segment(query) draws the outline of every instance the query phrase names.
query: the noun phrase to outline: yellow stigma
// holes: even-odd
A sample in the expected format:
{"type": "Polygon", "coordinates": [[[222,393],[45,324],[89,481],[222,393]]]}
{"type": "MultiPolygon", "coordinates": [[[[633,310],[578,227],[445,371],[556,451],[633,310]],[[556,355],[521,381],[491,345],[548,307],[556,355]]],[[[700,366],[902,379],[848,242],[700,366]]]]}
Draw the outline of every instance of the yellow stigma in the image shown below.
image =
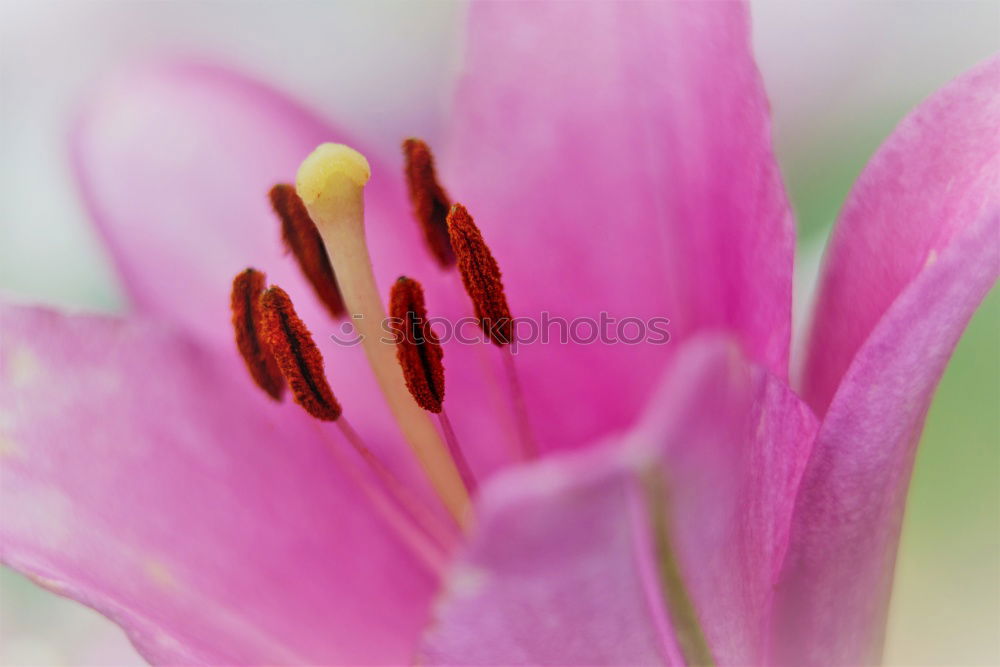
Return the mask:
{"type": "Polygon", "coordinates": [[[369,179],[371,174],[369,163],[361,153],[343,144],[325,143],[315,149],[302,163],[297,173],[296,182],[296,191],[307,207],[322,209],[337,205],[346,198],[356,198],[369,179]]]}

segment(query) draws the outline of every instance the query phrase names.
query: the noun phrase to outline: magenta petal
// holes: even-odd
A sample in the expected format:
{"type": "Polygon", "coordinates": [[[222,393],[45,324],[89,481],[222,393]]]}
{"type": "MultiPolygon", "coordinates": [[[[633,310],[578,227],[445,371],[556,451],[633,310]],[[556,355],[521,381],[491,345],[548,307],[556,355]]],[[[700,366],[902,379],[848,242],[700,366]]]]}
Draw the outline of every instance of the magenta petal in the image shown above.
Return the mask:
{"type": "MultiPolygon", "coordinates": [[[[46,311],[6,308],[2,312],[2,492],[0,527],[3,560],[51,589],[92,605],[123,626],[146,657],[158,663],[397,663],[409,661],[435,584],[431,575],[387,532],[334,462],[316,430],[292,406],[271,404],[235,367],[206,353],[204,348],[152,326],[88,317],[64,318],[46,311]]],[[[330,442],[342,445],[331,430],[330,442]]]]}
{"type": "Polygon", "coordinates": [[[679,564],[713,653],[720,662],[751,664],[761,661],[774,575],[784,551],[792,500],[815,428],[811,413],[784,386],[761,371],[748,368],[731,344],[710,339],[685,346],[653,401],[648,418],[624,440],[590,451],[556,457],[533,466],[505,473],[486,485],[478,504],[478,525],[466,552],[451,575],[421,653],[426,662],[450,664],[680,664],[680,650],[660,588],[647,508],[639,473],[661,461],[679,564]]]}
{"type": "Polygon", "coordinates": [[[870,162],[855,185],[839,219],[826,254],[804,376],[803,395],[818,413],[823,415],[856,354],[896,298],[933,258],[939,256],[960,233],[1000,204],[1000,95],[1000,57],[994,57],[941,89],[904,119],[870,162]]]}
{"type": "Polygon", "coordinates": [[[905,498],[916,448],[932,395],[956,344],[973,312],[1000,274],[1000,210],[993,204],[953,239],[946,249],[902,292],[868,338],[847,371],[825,417],[803,481],[793,523],[791,543],[777,598],[774,654],[781,665],[866,664],[879,662],[905,498]]]}
{"type": "MultiPolygon", "coordinates": [[[[750,50],[746,6],[735,3],[611,2],[475,3],[470,10],[466,72],[458,91],[451,150],[440,157],[444,183],[453,197],[468,205],[500,262],[515,317],[588,317],[600,326],[602,311],[617,319],[668,317],[675,342],[706,327],[731,329],[756,361],[784,378],[787,362],[793,234],[792,220],[771,148],[768,104],[750,50]]],[[[650,344],[557,344],[524,346],[521,365],[540,440],[550,447],[573,447],[627,426],[637,417],[673,348],[650,344]]],[[[579,338],[589,337],[593,328],[585,322],[576,331],[579,338]]],[[[626,325],[625,337],[636,335],[635,322],[626,325]]]]}

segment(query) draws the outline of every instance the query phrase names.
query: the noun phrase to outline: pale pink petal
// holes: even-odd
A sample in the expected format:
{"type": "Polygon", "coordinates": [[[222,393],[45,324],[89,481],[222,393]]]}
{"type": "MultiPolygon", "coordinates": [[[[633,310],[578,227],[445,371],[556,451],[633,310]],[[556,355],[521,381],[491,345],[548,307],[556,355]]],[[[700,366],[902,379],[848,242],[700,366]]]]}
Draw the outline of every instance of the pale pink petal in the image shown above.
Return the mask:
{"type": "Polygon", "coordinates": [[[818,427],[812,412],[784,383],[758,367],[745,366],[733,349],[727,357],[712,349],[700,350],[692,344],[682,355],[705,354],[702,371],[712,382],[686,380],[668,388],[651,402],[649,414],[632,437],[657,442],[663,451],[665,475],[668,481],[675,543],[685,578],[718,664],[765,664],[773,587],[787,547],[789,528],[798,487],[818,427]],[[714,426],[701,426],[705,435],[677,434],[676,423],[691,417],[675,414],[679,409],[709,421],[740,409],[741,423],[728,437],[712,437],[714,426]],[[733,397],[724,402],[717,394],[728,389],[733,397]]]}
{"type": "Polygon", "coordinates": [[[680,664],[682,660],[669,605],[664,603],[641,474],[659,469],[668,491],[668,509],[677,559],[711,649],[720,662],[751,664],[761,659],[775,569],[784,552],[792,500],[814,430],[812,415],[782,384],[746,364],[732,345],[718,339],[693,342],[681,352],[654,400],[648,416],[628,437],[586,452],[559,455],[537,465],[501,474],[484,487],[477,509],[478,524],[468,548],[450,576],[421,653],[426,662],[452,664],[680,664]]]}
{"type": "MultiPolygon", "coordinates": [[[[675,342],[706,327],[731,329],[755,359],[779,377],[785,376],[788,346],[793,224],[771,147],[769,110],[751,54],[746,6],[738,3],[611,2],[475,3],[470,11],[465,74],[459,86],[450,147],[439,156],[444,184],[453,198],[467,204],[500,262],[514,315],[538,319],[543,312],[567,318],[587,317],[600,327],[602,311],[617,319],[667,317],[675,342]]],[[[558,344],[525,345],[519,360],[540,441],[549,449],[577,446],[627,426],[637,417],[670,356],[671,346],[647,344],[558,344]]],[[[585,339],[593,329],[583,322],[576,333],[585,339]]],[[[625,336],[636,335],[635,322],[626,325],[625,336]]],[[[549,329],[557,340],[559,324],[549,329]]]]}
{"type": "Polygon", "coordinates": [[[160,663],[398,663],[410,660],[435,585],[433,577],[381,523],[331,457],[326,444],[343,445],[332,428],[314,429],[294,406],[273,404],[231,364],[159,325],[128,324],[112,319],[61,316],[40,310],[5,308],[2,313],[3,356],[0,365],[2,504],[0,527],[3,560],[55,591],[95,607],[123,626],[146,658],[160,663]]]}
{"type": "Polygon", "coordinates": [[[804,396],[817,412],[823,415],[856,354],[893,302],[933,259],[941,254],[960,233],[979,220],[984,211],[995,210],[1000,198],[1000,58],[996,56],[942,88],[904,119],[862,172],[842,212],[826,255],[803,380],[804,396]]]}
{"type": "Polygon", "coordinates": [[[648,527],[640,520],[636,471],[628,471],[621,458],[603,450],[578,454],[570,462],[557,457],[532,467],[497,476],[483,490],[477,516],[477,530],[463,559],[452,568],[420,658],[422,663],[463,665],[606,664],[677,664],[677,651],[666,615],[653,609],[660,592],[642,568],[655,577],[648,527]]]}
{"type": "MultiPolygon", "coordinates": [[[[232,71],[196,62],[171,61],[141,66],[110,79],[94,93],[73,133],[73,163],[87,206],[110,247],[137,309],[183,326],[206,338],[229,344],[228,295],[233,275],[252,264],[290,292],[308,323],[328,322],[291,256],[286,255],[267,194],[273,183],[293,181],[300,162],[322,141],[338,141],[365,149],[363,144],[271,88],[232,71]]],[[[367,193],[370,232],[377,257],[385,246],[419,247],[418,231],[408,222],[408,210],[395,165],[384,169],[376,160],[367,193]]],[[[382,271],[390,279],[416,268],[405,264],[382,271]]],[[[394,263],[405,252],[389,252],[394,263]]]]}
{"type": "Polygon", "coordinates": [[[970,223],[961,220],[961,231],[897,298],[856,355],[831,402],[805,474],[792,525],[791,543],[777,596],[774,657],[786,665],[869,664],[880,660],[902,514],[914,457],[924,420],[936,385],[967,322],[1000,273],[1000,210],[993,204],[970,223]]]}

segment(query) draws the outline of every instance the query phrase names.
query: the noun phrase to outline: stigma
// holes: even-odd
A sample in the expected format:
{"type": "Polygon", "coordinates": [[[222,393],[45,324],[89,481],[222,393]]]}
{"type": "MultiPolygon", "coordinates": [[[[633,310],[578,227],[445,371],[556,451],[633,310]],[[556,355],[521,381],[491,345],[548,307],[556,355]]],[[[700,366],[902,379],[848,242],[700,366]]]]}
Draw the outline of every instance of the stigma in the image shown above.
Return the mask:
{"type": "Polygon", "coordinates": [[[296,190],[317,226],[333,221],[352,218],[363,211],[363,189],[370,178],[371,173],[368,161],[361,153],[343,144],[325,143],[315,149],[300,165],[296,178],[296,190]]]}

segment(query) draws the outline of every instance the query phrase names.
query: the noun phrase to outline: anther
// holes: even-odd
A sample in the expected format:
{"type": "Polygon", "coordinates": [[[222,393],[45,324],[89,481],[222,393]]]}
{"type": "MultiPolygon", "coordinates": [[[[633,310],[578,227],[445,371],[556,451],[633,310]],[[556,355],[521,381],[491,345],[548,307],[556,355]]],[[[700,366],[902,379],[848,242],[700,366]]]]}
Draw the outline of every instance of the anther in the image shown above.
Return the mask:
{"type": "Polygon", "coordinates": [[[248,268],[234,277],[231,295],[232,322],[234,327],[237,346],[255,383],[274,399],[280,401],[284,392],[285,382],[267,342],[263,339],[261,327],[262,315],[260,297],[265,288],[266,280],[265,274],[252,268],[248,268]]]}
{"type": "Polygon", "coordinates": [[[468,497],[457,469],[428,415],[418,406],[410,395],[396,358],[394,344],[381,342],[384,332],[381,327],[387,316],[375,282],[364,230],[364,187],[370,177],[370,167],[363,155],[345,145],[328,143],[320,146],[304,160],[297,173],[296,189],[321,235],[340,282],[345,303],[353,319],[367,357],[388,405],[414,453],[444,504],[459,523],[465,520],[468,497]]]}
{"type": "Polygon", "coordinates": [[[394,284],[391,291],[389,312],[391,327],[395,335],[397,357],[410,393],[419,405],[429,412],[441,413],[444,394],[444,373],[442,361],[443,353],[440,343],[428,321],[422,287],[417,281],[401,276],[394,284]]]}
{"type": "Polygon", "coordinates": [[[286,184],[276,184],[269,192],[269,198],[275,212],[281,221],[282,237],[286,247],[295,257],[304,274],[313,287],[319,298],[333,317],[338,318],[345,314],[345,307],[333,268],[321,237],[307,210],[292,185],[286,184]]]}
{"type": "Polygon", "coordinates": [[[515,365],[513,348],[508,345],[513,341],[514,329],[513,319],[507,303],[499,267],[468,211],[460,204],[455,204],[448,215],[448,228],[465,289],[473,303],[475,315],[486,338],[504,350],[503,360],[507,374],[510,395],[524,454],[529,459],[537,457],[538,449],[528,415],[526,400],[515,365]]]}
{"type": "Polygon", "coordinates": [[[415,137],[404,140],[402,147],[405,160],[405,173],[414,215],[421,226],[426,241],[434,257],[443,268],[449,268],[455,264],[456,259],[448,233],[447,216],[451,206],[451,200],[438,182],[432,153],[425,142],[415,137]]]}
{"type": "Polygon", "coordinates": [[[467,490],[472,494],[477,486],[476,480],[465,457],[443,405],[444,393],[444,371],[442,362],[443,352],[441,345],[428,320],[422,286],[416,281],[402,275],[393,285],[390,298],[390,325],[395,335],[398,359],[411,394],[418,404],[426,410],[437,414],[446,444],[467,490]]]}
{"type": "Polygon", "coordinates": [[[459,269],[467,292],[473,303],[476,317],[486,338],[499,346],[504,346],[513,341],[513,321],[506,299],[498,265],[468,211],[459,203],[450,209],[447,220],[452,246],[456,255],[459,269]]]}
{"type": "Polygon", "coordinates": [[[341,414],[341,408],[330,388],[325,376],[322,356],[306,326],[297,315],[288,294],[280,287],[272,286],[264,292],[261,298],[263,332],[283,375],[290,386],[295,399],[309,414],[323,421],[335,421],[341,414]]]}

